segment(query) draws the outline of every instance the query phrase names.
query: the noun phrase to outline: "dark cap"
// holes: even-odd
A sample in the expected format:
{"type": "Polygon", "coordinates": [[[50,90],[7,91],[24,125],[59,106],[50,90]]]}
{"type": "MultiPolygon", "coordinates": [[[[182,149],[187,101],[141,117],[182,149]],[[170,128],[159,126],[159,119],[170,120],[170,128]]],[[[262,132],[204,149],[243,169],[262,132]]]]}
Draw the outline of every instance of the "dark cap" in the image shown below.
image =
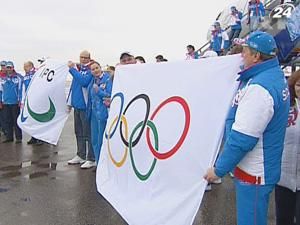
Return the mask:
{"type": "Polygon", "coordinates": [[[1,66],[6,66],[7,62],[5,61],[1,61],[0,65],[1,63],[1,66]]]}
{"type": "Polygon", "coordinates": [[[163,55],[158,55],[154,58],[163,60],[164,59],[163,55]]]}
{"type": "Polygon", "coordinates": [[[133,57],[133,55],[128,52],[123,52],[120,56],[120,60],[121,60],[125,57],[133,57]]]}
{"type": "Polygon", "coordinates": [[[9,67],[14,68],[14,65],[12,61],[7,61],[6,63],[6,67],[9,67]]]}

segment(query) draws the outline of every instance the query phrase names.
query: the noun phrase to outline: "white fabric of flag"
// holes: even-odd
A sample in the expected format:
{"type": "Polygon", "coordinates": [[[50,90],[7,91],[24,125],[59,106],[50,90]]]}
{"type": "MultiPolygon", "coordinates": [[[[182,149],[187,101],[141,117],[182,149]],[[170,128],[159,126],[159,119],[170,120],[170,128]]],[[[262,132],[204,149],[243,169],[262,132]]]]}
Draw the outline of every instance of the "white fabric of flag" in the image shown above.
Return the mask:
{"type": "Polygon", "coordinates": [[[203,177],[209,167],[212,166],[221,142],[227,113],[237,86],[237,75],[241,61],[240,55],[218,57],[170,63],[146,64],[119,66],[116,71],[113,88],[111,106],[96,176],[98,190],[112,205],[130,225],[181,225],[192,224],[199,207],[207,184],[203,177]]]}
{"type": "Polygon", "coordinates": [[[66,101],[65,88],[66,78],[68,74],[68,68],[66,63],[62,63],[55,60],[49,59],[42,63],[34,75],[27,90],[22,110],[18,118],[18,124],[21,129],[30,135],[36,138],[47,142],[56,145],[68,116],[66,101]]]}

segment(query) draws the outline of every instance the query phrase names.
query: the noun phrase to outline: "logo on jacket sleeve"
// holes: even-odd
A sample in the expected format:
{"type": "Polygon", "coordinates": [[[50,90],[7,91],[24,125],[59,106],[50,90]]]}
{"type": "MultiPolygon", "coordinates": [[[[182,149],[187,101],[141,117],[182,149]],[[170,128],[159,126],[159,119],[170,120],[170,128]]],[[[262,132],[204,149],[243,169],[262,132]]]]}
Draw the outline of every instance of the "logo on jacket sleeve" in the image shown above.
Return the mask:
{"type": "Polygon", "coordinates": [[[233,99],[232,103],[232,107],[237,106],[238,106],[238,105],[242,98],[245,94],[249,85],[249,84],[251,80],[249,80],[246,85],[242,88],[238,89],[238,90],[234,98],[233,99]]]}
{"type": "Polygon", "coordinates": [[[288,88],[285,88],[282,92],[284,102],[285,101],[288,99],[290,94],[289,95],[289,91],[288,88]]]}

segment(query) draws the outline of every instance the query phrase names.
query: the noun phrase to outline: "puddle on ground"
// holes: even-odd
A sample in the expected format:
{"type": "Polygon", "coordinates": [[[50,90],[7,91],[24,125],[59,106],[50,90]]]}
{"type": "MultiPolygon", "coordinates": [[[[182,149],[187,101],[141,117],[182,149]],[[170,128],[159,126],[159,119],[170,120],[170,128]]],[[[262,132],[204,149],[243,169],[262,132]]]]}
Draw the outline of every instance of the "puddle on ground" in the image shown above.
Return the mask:
{"type": "Polygon", "coordinates": [[[43,160],[37,160],[33,161],[25,161],[20,164],[21,165],[16,165],[8,166],[0,168],[0,178],[12,178],[23,175],[23,177],[27,179],[31,179],[48,176],[51,179],[56,179],[56,173],[52,173],[55,171],[66,171],[70,169],[64,164],[66,163],[62,162],[42,162],[43,160]]]}
{"type": "Polygon", "coordinates": [[[0,176],[0,177],[5,178],[13,178],[21,175],[21,172],[17,171],[15,171],[13,172],[5,173],[0,176]]]}
{"type": "Polygon", "coordinates": [[[0,186],[0,193],[8,192],[9,189],[7,188],[1,188],[0,186]]]}
{"type": "Polygon", "coordinates": [[[43,177],[45,177],[49,175],[48,172],[36,172],[32,173],[28,175],[25,176],[25,178],[32,179],[43,177]]]}
{"type": "Polygon", "coordinates": [[[4,171],[19,170],[21,167],[22,169],[22,164],[18,165],[13,165],[0,168],[0,171],[4,171]]]}

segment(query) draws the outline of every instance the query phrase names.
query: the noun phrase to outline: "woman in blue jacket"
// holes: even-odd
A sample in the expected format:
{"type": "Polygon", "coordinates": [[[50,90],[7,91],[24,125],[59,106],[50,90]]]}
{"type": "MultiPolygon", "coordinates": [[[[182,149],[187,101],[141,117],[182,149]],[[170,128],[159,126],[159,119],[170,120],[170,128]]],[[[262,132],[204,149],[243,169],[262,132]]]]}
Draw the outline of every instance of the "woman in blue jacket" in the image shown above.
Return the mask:
{"type": "Polygon", "coordinates": [[[91,124],[91,140],[95,156],[97,164],[99,160],[100,152],[102,146],[103,136],[107,122],[108,114],[109,100],[111,95],[112,87],[112,82],[111,77],[108,73],[104,73],[101,68],[100,64],[97,62],[93,62],[90,66],[92,74],[93,74],[93,78],[91,82],[88,87],[88,94],[87,113],[87,117],[91,124]]]}

